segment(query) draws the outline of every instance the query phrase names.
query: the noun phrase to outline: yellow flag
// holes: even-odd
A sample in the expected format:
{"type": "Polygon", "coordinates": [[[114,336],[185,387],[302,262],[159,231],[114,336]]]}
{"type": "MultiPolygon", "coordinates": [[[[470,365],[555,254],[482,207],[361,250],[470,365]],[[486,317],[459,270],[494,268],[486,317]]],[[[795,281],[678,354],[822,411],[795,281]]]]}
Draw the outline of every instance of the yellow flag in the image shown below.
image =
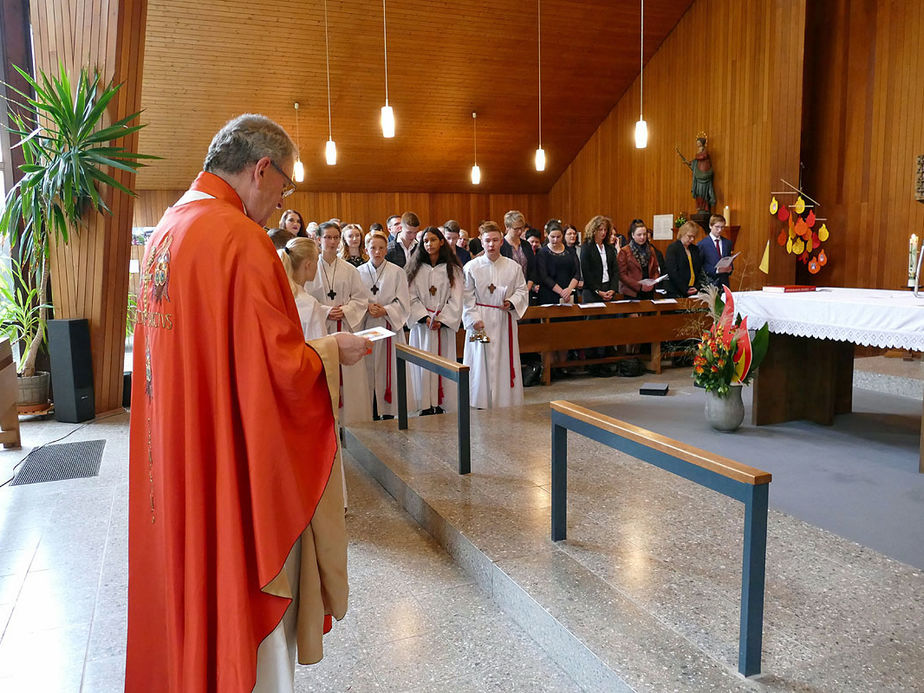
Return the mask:
{"type": "Polygon", "coordinates": [[[766,274],[769,274],[769,255],[770,241],[768,240],[759,266],[759,270],[766,274]]]}

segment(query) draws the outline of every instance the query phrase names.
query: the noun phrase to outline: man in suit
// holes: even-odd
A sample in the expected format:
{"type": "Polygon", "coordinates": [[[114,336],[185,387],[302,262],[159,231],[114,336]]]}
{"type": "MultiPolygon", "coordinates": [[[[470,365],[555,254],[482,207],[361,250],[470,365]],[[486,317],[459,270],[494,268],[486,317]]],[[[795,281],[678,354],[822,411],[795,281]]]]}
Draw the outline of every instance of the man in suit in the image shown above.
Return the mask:
{"type": "Polygon", "coordinates": [[[401,216],[396,214],[395,214],[388,217],[386,221],[386,227],[388,231],[388,238],[389,242],[395,241],[401,230],[401,216]]]}
{"type": "Polygon", "coordinates": [[[461,228],[458,222],[454,220],[448,220],[443,224],[444,234],[447,242],[455,252],[458,259],[463,266],[471,259],[471,255],[468,250],[459,245],[460,233],[461,228]]]}
{"type": "Polygon", "coordinates": [[[698,244],[702,257],[703,269],[712,284],[720,287],[729,285],[729,277],[734,268],[730,265],[724,269],[717,269],[716,265],[721,258],[729,256],[732,250],[732,242],[721,235],[726,223],[725,217],[719,215],[711,215],[709,225],[709,234],[698,244]]]}
{"type": "Polygon", "coordinates": [[[403,268],[407,266],[410,256],[417,248],[417,235],[420,225],[419,217],[412,212],[405,212],[402,216],[400,222],[400,232],[394,241],[390,242],[386,254],[386,260],[403,268]]]}

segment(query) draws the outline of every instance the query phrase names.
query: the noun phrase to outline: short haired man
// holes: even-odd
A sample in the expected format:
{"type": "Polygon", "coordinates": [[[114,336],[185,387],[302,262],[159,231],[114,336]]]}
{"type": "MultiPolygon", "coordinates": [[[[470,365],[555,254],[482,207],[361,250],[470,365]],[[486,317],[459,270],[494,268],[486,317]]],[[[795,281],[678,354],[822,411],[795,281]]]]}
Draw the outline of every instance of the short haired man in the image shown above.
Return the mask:
{"type": "Polygon", "coordinates": [[[734,266],[728,262],[723,263],[717,267],[721,259],[730,256],[733,247],[731,241],[721,236],[726,224],[725,218],[721,215],[711,215],[709,223],[709,234],[698,243],[702,257],[703,269],[712,284],[719,287],[729,285],[729,278],[734,266]]]}
{"type": "Polygon", "coordinates": [[[455,252],[460,262],[463,266],[471,259],[471,255],[465,248],[460,245],[460,234],[461,228],[458,222],[454,220],[448,220],[443,224],[444,234],[447,241],[455,252]]]}
{"type": "Polygon", "coordinates": [[[334,413],[328,375],[340,363],[357,363],[371,343],[354,335],[340,334],[305,344],[288,278],[262,225],[295,187],[291,178],[296,148],[281,126],[260,115],[246,114],[229,121],[213,138],[201,172],[186,193],[166,211],[146,245],[134,340],[134,372],[141,382],[133,389],[130,430],[128,628],[125,691],[292,690],[296,639],[299,662],[320,660],[322,626],[346,611],[346,543],[334,413]]]}
{"type": "Polygon", "coordinates": [[[396,214],[395,214],[388,217],[386,221],[386,226],[388,233],[388,238],[389,242],[395,241],[401,230],[400,223],[401,225],[401,216],[396,214]]]}
{"type": "Polygon", "coordinates": [[[396,239],[390,243],[386,255],[387,260],[401,267],[406,267],[412,254],[418,245],[417,236],[420,225],[419,217],[412,212],[405,212],[402,216],[400,222],[400,233],[396,239]]]}
{"type": "Polygon", "coordinates": [[[479,230],[485,250],[483,255],[470,261],[464,266],[463,320],[466,336],[463,362],[470,367],[470,406],[481,408],[507,407],[523,404],[523,386],[517,332],[517,321],[528,308],[527,288],[520,265],[515,261],[500,255],[503,236],[498,226],[490,221],[482,224],[479,230]]]}

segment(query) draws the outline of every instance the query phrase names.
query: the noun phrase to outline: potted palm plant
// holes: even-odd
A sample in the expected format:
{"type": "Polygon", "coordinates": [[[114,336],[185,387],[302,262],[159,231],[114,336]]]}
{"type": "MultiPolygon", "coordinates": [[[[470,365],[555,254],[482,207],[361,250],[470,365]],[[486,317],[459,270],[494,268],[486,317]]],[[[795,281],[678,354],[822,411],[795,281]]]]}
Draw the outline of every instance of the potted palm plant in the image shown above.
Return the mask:
{"type": "Polygon", "coordinates": [[[25,409],[46,407],[48,400],[49,376],[47,372],[35,372],[33,359],[32,372],[25,374],[26,356],[32,353],[34,345],[41,344],[45,334],[46,312],[48,305],[41,302],[38,289],[30,283],[20,262],[16,259],[4,258],[0,262],[0,335],[8,338],[11,344],[19,343],[20,355],[17,366],[19,378],[19,391],[18,404],[25,409]]]}
{"type": "MultiPolygon", "coordinates": [[[[139,130],[143,125],[129,125],[141,112],[137,112],[110,124],[106,124],[108,106],[122,85],[111,83],[103,85],[99,74],[83,68],[73,84],[62,63],[57,75],[48,76],[41,72],[36,79],[18,67],[14,67],[32,89],[31,96],[6,83],[11,124],[8,129],[19,138],[24,162],[20,167],[22,177],[8,192],[0,221],[0,232],[19,253],[18,272],[23,286],[33,286],[35,292],[29,313],[35,336],[23,345],[19,372],[21,376],[32,376],[45,332],[48,308],[48,254],[51,241],[64,243],[83,226],[87,217],[96,212],[111,213],[100,191],[101,186],[108,186],[130,195],[135,194],[110,175],[111,168],[132,171],[143,165],[140,160],[158,157],[130,152],[115,141],[139,130]]],[[[23,306],[11,300],[9,310],[22,312],[23,306]]],[[[10,299],[27,297],[13,289],[10,299]]]]}

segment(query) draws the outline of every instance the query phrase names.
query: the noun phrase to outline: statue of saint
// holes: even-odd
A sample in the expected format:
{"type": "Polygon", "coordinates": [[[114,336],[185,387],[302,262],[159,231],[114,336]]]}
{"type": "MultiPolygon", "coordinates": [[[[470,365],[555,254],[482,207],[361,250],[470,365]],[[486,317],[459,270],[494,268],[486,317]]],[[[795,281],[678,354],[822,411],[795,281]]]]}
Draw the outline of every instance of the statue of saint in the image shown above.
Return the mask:
{"type": "Polygon", "coordinates": [[[677,148],[675,148],[684,165],[690,168],[692,172],[692,185],[691,192],[699,211],[711,212],[716,200],[713,185],[713,173],[710,157],[706,148],[707,144],[707,138],[705,133],[700,133],[696,140],[697,151],[692,160],[687,160],[677,148]]]}

